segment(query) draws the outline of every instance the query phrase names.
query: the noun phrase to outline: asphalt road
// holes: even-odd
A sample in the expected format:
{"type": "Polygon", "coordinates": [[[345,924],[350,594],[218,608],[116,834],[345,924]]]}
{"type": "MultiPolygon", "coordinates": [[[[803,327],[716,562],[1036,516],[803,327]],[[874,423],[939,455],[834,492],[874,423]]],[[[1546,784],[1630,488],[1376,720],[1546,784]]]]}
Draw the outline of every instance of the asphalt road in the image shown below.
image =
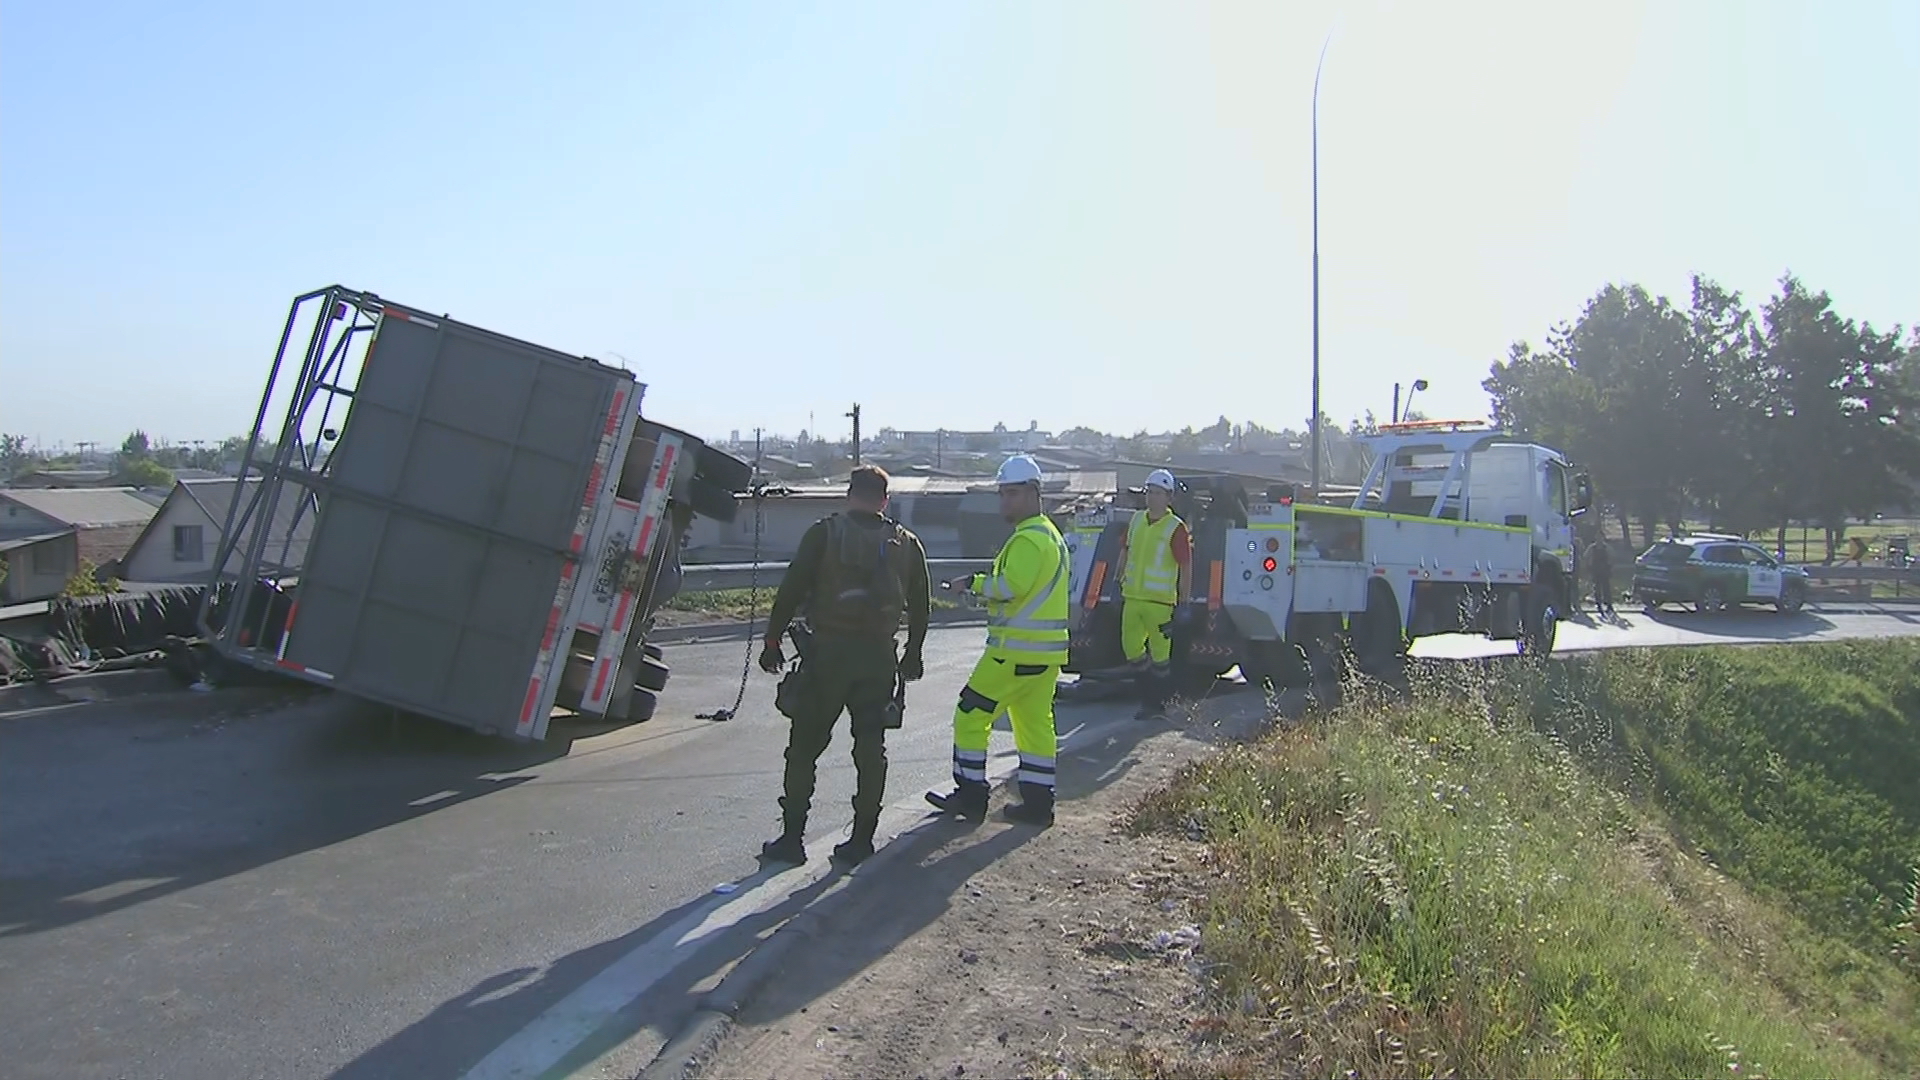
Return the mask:
{"type": "MultiPolygon", "coordinates": [[[[844,729],[823,760],[809,867],[772,875],[757,867],[757,845],[773,833],[784,723],[771,708],[772,680],[754,672],[739,720],[702,722],[692,714],[732,703],[746,645],[733,641],[668,646],[675,676],[652,723],[608,732],[572,727],[573,741],[516,749],[424,721],[399,720],[326,694],[286,701],[276,690],[167,695],[0,718],[0,1056],[7,1077],[367,1078],[634,1075],[708,986],[767,928],[825,890],[850,884],[825,868],[824,855],[849,823],[852,773],[844,729]]],[[[1909,611],[1649,617],[1628,611],[1616,626],[1564,624],[1561,649],[1920,634],[1920,608],[1909,611]]],[[[978,650],[979,629],[937,630],[929,641],[928,678],[911,689],[908,725],[892,738],[887,834],[921,818],[920,791],[947,783],[949,706],[978,650]]],[[[1090,769],[1123,767],[1130,705],[1062,705],[1063,755],[1090,769]]],[[[1462,657],[1509,650],[1481,640],[1431,639],[1416,654],[1462,657]]],[[[997,736],[997,769],[1007,769],[1011,740],[997,736]]]]}

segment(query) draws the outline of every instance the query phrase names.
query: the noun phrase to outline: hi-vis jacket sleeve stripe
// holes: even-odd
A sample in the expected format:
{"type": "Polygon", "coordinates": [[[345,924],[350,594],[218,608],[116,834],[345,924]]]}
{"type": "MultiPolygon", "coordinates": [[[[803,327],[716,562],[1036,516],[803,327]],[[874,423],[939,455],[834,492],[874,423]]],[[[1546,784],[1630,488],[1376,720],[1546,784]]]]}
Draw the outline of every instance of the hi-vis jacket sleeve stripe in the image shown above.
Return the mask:
{"type": "Polygon", "coordinates": [[[1038,541],[1025,530],[1018,531],[996,563],[993,572],[974,575],[973,590],[983,598],[994,601],[1007,602],[1029,594],[1038,583],[1042,552],[1037,547],[1038,541]]]}

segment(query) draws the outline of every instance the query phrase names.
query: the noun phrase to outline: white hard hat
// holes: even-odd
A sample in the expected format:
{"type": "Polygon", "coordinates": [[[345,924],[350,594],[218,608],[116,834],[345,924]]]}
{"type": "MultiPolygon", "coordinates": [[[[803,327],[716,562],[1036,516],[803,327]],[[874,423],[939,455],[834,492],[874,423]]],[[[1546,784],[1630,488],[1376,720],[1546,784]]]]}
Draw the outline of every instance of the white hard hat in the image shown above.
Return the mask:
{"type": "Polygon", "coordinates": [[[996,484],[1004,486],[1031,482],[1037,484],[1041,481],[1042,475],[1039,465],[1030,455],[1018,454],[1006,459],[999,468],[996,477],[996,484]]]}
{"type": "Polygon", "coordinates": [[[1151,472],[1146,478],[1144,483],[1146,487],[1157,487],[1170,492],[1175,491],[1177,487],[1176,481],[1170,471],[1163,469],[1158,469],[1151,472]]]}

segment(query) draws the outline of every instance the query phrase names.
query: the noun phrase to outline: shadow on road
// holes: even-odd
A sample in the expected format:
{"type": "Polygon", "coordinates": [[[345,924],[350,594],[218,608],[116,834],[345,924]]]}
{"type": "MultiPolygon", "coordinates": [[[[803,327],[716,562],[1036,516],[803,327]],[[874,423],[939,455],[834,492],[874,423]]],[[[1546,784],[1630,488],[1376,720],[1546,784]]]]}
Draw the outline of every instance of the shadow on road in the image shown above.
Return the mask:
{"type": "MultiPolygon", "coordinates": [[[[980,827],[953,820],[927,820],[893,840],[885,856],[847,876],[835,870],[768,910],[718,934],[639,997],[611,1016],[558,1064],[561,1069],[580,1068],[649,1028],[663,1042],[725,973],[776,928],[836,887],[850,892],[848,910],[859,910],[883,890],[886,916],[860,937],[860,946],[820,962],[805,945],[768,978],[783,1000],[809,1001],[827,993],[945,913],[973,876],[1039,835],[1033,827],[1010,825],[998,816],[1013,783],[1007,780],[995,794],[993,815],[980,827]]],[[[539,973],[525,968],[501,972],[449,1001],[335,1074],[344,1080],[369,1080],[418,1075],[455,1075],[473,1065],[598,974],[684,920],[724,901],[705,895],[624,934],[568,955],[539,973]]],[[[1140,741],[1180,725],[1196,738],[1213,739],[1225,731],[1249,730],[1247,718],[1266,714],[1261,696],[1224,681],[1186,717],[1173,721],[1132,721],[1133,703],[1061,704],[1057,724],[1062,735],[1060,800],[1083,799],[1125,775],[1136,762],[1140,741]]],[[[768,878],[765,870],[738,884],[742,894],[768,878]]],[[[1008,741],[1002,726],[995,747],[1008,741]]]]}
{"type": "Polygon", "coordinates": [[[161,699],[129,699],[6,719],[0,729],[0,937],[32,934],[94,918],[389,826],[519,784],[526,778],[504,775],[565,755],[581,728],[539,745],[514,744],[330,694],[260,689],[161,699]]]}
{"type": "Polygon", "coordinates": [[[1636,620],[1705,635],[1767,639],[1784,641],[1813,636],[1832,631],[1836,628],[1834,623],[1818,614],[1804,611],[1789,615],[1766,609],[1734,609],[1717,613],[1700,613],[1663,608],[1653,611],[1639,609],[1628,615],[1621,615],[1619,625],[1632,627],[1636,620]]]}

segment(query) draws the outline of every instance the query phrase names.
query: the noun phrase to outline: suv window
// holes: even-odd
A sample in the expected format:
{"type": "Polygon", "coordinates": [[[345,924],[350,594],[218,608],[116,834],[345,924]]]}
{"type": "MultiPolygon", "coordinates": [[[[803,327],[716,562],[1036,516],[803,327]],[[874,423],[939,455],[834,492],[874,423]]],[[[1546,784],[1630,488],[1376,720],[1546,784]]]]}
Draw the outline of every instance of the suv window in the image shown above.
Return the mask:
{"type": "Polygon", "coordinates": [[[1710,546],[1701,550],[1701,560],[1705,562],[1724,564],[1741,564],[1746,561],[1739,546],[1722,544],[1710,546]]]}
{"type": "Polygon", "coordinates": [[[1688,560],[1692,553],[1692,548],[1684,544],[1669,542],[1660,542],[1649,548],[1641,557],[1649,562],[1670,565],[1678,565],[1688,560]]]}

